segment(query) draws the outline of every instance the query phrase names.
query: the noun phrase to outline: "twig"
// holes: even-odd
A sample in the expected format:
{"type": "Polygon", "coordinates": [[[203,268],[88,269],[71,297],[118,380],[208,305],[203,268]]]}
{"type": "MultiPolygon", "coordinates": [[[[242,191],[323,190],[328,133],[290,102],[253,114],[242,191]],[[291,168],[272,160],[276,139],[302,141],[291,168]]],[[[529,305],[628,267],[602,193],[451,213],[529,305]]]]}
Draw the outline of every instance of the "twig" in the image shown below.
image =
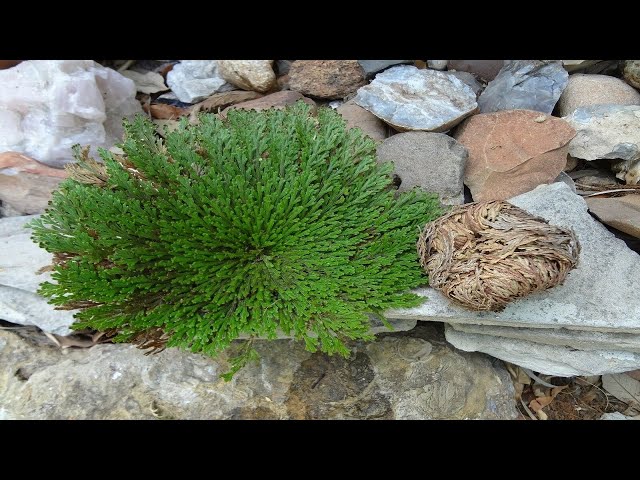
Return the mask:
{"type": "Polygon", "coordinates": [[[121,73],[122,72],[126,70],[136,62],[136,60],[127,60],[123,65],[119,67],[117,71],[121,73]]]}

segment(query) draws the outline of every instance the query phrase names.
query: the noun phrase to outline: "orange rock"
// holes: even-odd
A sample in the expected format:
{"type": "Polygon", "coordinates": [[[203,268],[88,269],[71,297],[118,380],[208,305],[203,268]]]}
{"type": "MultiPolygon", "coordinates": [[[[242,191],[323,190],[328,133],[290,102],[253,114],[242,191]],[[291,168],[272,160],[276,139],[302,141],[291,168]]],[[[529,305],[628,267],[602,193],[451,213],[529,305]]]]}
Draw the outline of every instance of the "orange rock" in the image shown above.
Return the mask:
{"type": "Polygon", "coordinates": [[[20,63],[22,61],[20,60],[0,60],[0,70],[9,68],[14,66],[20,63]]]}
{"type": "Polygon", "coordinates": [[[470,190],[475,201],[504,200],[531,190],[539,185],[553,182],[566,165],[568,150],[568,144],[575,135],[575,130],[564,120],[535,111],[525,110],[508,110],[491,113],[476,115],[466,120],[456,131],[455,138],[469,150],[469,158],[466,165],[464,182],[470,190]]]}
{"type": "Polygon", "coordinates": [[[312,97],[327,99],[340,99],[354,92],[360,87],[366,84],[364,71],[357,60],[296,60],[291,66],[289,73],[289,83],[290,89],[312,97]]]}

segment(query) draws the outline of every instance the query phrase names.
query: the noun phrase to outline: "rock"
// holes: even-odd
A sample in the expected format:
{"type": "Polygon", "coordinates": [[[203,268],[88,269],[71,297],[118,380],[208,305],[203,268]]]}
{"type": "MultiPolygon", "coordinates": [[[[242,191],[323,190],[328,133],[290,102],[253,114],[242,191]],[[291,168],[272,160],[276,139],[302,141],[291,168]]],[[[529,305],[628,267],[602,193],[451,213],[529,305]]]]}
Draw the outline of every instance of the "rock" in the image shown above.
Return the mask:
{"type": "Polygon", "coordinates": [[[265,93],[275,87],[276,81],[276,77],[272,68],[273,60],[218,60],[218,70],[223,79],[235,86],[244,90],[256,91],[261,93],[265,93]]]}
{"type": "Polygon", "coordinates": [[[537,112],[525,110],[515,110],[476,115],[464,122],[457,130],[454,137],[469,150],[464,182],[470,190],[475,201],[503,200],[528,191],[541,184],[553,182],[566,165],[568,145],[575,133],[572,127],[563,120],[537,112]]]}
{"type": "Polygon", "coordinates": [[[398,191],[407,191],[415,187],[438,194],[443,204],[448,205],[459,205],[464,203],[463,187],[463,174],[468,155],[467,150],[457,141],[445,134],[425,132],[408,132],[395,135],[387,139],[378,147],[377,152],[378,162],[390,161],[394,163],[395,172],[402,180],[398,191]]]}
{"type": "Polygon", "coordinates": [[[573,72],[581,70],[596,64],[600,61],[598,60],[561,60],[562,64],[568,72],[573,72]]]}
{"type": "Polygon", "coordinates": [[[473,91],[477,97],[484,88],[484,87],[481,83],[477,81],[474,75],[470,73],[461,71],[448,71],[447,73],[454,76],[469,86],[473,91]]]}
{"type": "Polygon", "coordinates": [[[20,215],[26,215],[43,212],[46,207],[52,192],[67,175],[65,170],[51,168],[24,155],[14,152],[0,153],[0,217],[4,217],[20,215]]]}
{"type": "Polygon", "coordinates": [[[377,73],[392,66],[403,64],[410,64],[414,62],[411,60],[358,60],[358,62],[362,68],[367,79],[373,76],[377,73]]]}
{"type": "Polygon", "coordinates": [[[593,105],[578,108],[570,115],[563,118],[576,129],[576,136],[569,145],[569,153],[574,157],[587,160],[606,159],[617,159],[635,161],[640,159],[640,106],[632,105],[593,105]]]}
{"type": "Polygon", "coordinates": [[[177,64],[173,68],[167,75],[167,84],[176,95],[181,102],[190,103],[194,103],[199,102],[216,93],[233,90],[234,86],[226,82],[222,77],[218,68],[218,64],[216,60],[183,60],[177,64]]]}
{"type": "Polygon", "coordinates": [[[131,70],[127,70],[120,73],[125,77],[131,79],[135,83],[137,91],[147,94],[151,94],[169,90],[169,88],[165,85],[164,78],[161,74],[151,71],[143,73],[131,70]]]}
{"type": "Polygon", "coordinates": [[[618,374],[602,375],[602,388],[618,399],[626,403],[640,405],[640,381],[637,380],[625,374],[618,373],[618,374]]]}
{"type": "Polygon", "coordinates": [[[569,81],[558,102],[557,107],[558,114],[563,117],[569,115],[574,112],[577,108],[582,107],[605,104],[632,105],[640,105],[640,94],[622,80],[617,78],[605,75],[574,74],[569,77],[569,81]]]}
{"type": "Polygon", "coordinates": [[[640,195],[627,195],[622,197],[601,198],[595,197],[586,198],[589,209],[600,221],[616,229],[640,239],[640,195]]]}
{"type": "Polygon", "coordinates": [[[0,248],[3,253],[0,262],[0,319],[22,325],[34,325],[46,331],[62,335],[70,334],[69,326],[74,322],[73,315],[75,311],[56,310],[42,297],[36,293],[41,282],[51,281],[51,273],[47,272],[40,274],[36,272],[52,263],[52,255],[39,247],[30,240],[31,231],[24,228],[24,224],[37,216],[19,216],[21,217],[0,218],[0,248]]]}
{"type": "Polygon", "coordinates": [[[490,81],[494,79],[502,68],[504,66],[505,60],[449,60],[448,66],[449,70],[465,71],[476,75],[486,81],[490,81]]]}
{"type": "Polygon", "coordinates": [[[336,111],[346,120],[348,128],[359,128],[367,135],[375,141],[383,141],[387,136],[387,125],[374,115],[351,101],[337,107],[336,111]]]}
{"type": "Polygon", "coordinates": [[[420,306],[410,309],[389,310],[385,314],[387,318],[402,319],[409,318],[419,320],[455,323],[533,328],[565,328],[573,330],[640,334],[640,278],[637,274],[640,269],[640,256],[632,251],[589,214],[585,200],[572,192],[568,186],[562,183],[553,183],[513,198],[508,201],[534,215],[547,219],[551,224],[573,229],[581,245],[581,251],[578,266],[569,273],[564,283],[548,290],[531,295],[510,303],[503,311],[486,313],[468,310],[453,304],[443,294],[430,288],[415,289],[415,293],[429,299],[420,306]]]}
{"type": "Polygon", "coordinates": [[[432,69],[439,70],[447,70],[448,60],[428,60],[427,63],[428,67],[432,69]]]}
{"type": "Polygon", "coordinates": [[[569,347],[576,350],[601,350],[624,351],[640,354],[640,334],[572,330],[561,328],[530,328],[486,325],[462,324],[451,323],[451,327],[457,331],[474,334],[528,341],[540,344],[562,347],[569,347]]]}
{"type": "Polygon", "coordinates": [[[574,158],[570,155],[568,155],[566,164],[563,170],[566,172],[570,172],[575,169],[578,165],[579,159],[574,158]]]}
{"type": "Polygon", "coordinates": [[[307,98],[298,92],[292,91],[282,91],[266,95],[257,99],[239,103],[226,108],[222,112],[222,117],[226,116],[227,112],[233,108],[261,110],[272,108],[280,109],[293,104],[300,100],[301,100],[308,104],[312,107],[312,111],[315,112],[316,105],[314,101],[307,98]]]}
{"type": "Polygon", "coordinates": [[[612,162],[612,171],[616,172],[616,177],[624,182],[629,185],[636,184],[640,183],[640,161],[636,160],[635,161],[631,161],[623,160],[625,161],[612,162]]]}
{"type": "Polygon", "coordinates": [[[0,396],[5,417],[17,419],[512,419],[517,417],[512,383],[503,365],[483,355],[458,352],[445,343],[442,334],[431,325],[402,334],[386,335],[371,343],[357,343],[350,359],[305,351],[302,343],[289,340],[259,341],[254,345],[261,356],[260,360],[241,369],[229,383],[218,376],[230,368],[225,354],[216,360],[200,355],[173,349],[154,355],[145,356],[141,350],[126,344],[103,344],[87,349],[69,349],[62,351],[54,347],[34,346],[32,340],[7,331],[0,331],[0,396]]]}
{"type": "Polygon", "coordinates": [[[610,413],[605,413],[598,419],[601,420],[640,420],[639,416],[633,417],[627,416],[619,412],[612,412],[610,413]]]}
{"type": "Polygon", "coordinates": [[[324,99],[338,99],[348,96],[366,83],[364,71],[357,60],[297,60],[291,66],[289,73],[289,85],[290,89],[312,97],[324,99]]]}
{"type": "Polygon", "coordinates": [[[91,145],[93,154],[97,147],[109,148],[123,139],[122,118],[132,118],[134,114],[143,112],[135,97],[136,89],[134,82],[111,69],[103,67],[91,60],[29,60],[9,69],[0,71],[0,152],[10,151],[23,153],[50,166],[60,167],[72,160],[71,146],[75,144],[91,145]]]}
{"type": "Polygon", "coordinates": [[[563,171],[561,171],[554,181],[554,183],[556,182],[560,182],[564,183],[569,186],[572,192],[576,194],[576,186],[572,178],[567,174],[563,171]]]}
{"type": "Polygon", "coordinates": [[[275,65],[275,71],[277,75],[277,76],[281,76],[288,75],[291,65],[293,61],[291,60],[276,60],[275,65]]]}
{"type": "Polygon", "coordinates": [[[626,81],[632,86],[640,90],[640,60],[627,60],[625,63],[623,74],[626,81]]]}
{"type": "Polygon", "coordinates": [[[496,77],[488,85],[477,100],[481,113],[488,113],[503,110],[510,110],[521,109],[539,111],[546,114],[551,114],[562,92],[567,85],[569,75],[560,62],[554,61],[524,60],[507,62],[496,77]]]}
{"type": "Polygon", "coordinates": [[[371,83],[359,89],[354,102],[368,110],[399,131],[414,130],[441,132],[448,130],[470,115],[477,111],[476,97],[470,87],[451,74],[432,70],[420,70],[413,66],[400,65],[391,68],[377,75],[371,83]]]}
{"type": "Polygon", "coordinates": [[[607,373],[616,373],[635,368],[640,364],[640,354],[622,351],[592,350],[584,351],[562,346],[550,346],[528,341],[459,332],[448,326],[446,330],[446,339],[454,346],[464,351],[478,351],[534,371],[549,375],[565,377],[589,375],[599,375],[607,373]]]}
{"type": "Polygon", "coordinates": [[[618,185],[616,178],[612,173],[591,169],[586,169],[573,172],[569,175],[574,181],[578,190],[588,193],[594,193],[594,189],[590,187],[615,186],[616,189],[618,185]]]}

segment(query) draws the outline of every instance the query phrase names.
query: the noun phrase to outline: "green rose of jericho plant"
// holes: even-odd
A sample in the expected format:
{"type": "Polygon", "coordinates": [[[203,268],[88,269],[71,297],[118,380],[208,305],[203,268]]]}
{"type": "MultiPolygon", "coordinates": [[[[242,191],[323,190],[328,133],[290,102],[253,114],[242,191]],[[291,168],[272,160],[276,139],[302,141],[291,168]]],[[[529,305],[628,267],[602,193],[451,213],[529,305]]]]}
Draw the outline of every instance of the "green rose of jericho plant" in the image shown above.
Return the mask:
{"type": "Polygon", "coordinates": [[[283,110],[250,111],[232,110],[224,121],[211,114],[201,115],[196,126],[184,119],[176,130],[159,137],[154,124],[140,116],[125,125],[124,156],[100,148],[101,164],[76,145],[70,178],[61,183],[44,215],[30,223],[35,241],[54,256],[53,281],[41,284],[40,293],[61,309],[77,309],[75,329],[89,328],[114,334],[114,341],[131,342],[145,348],[180,347],[214,356],[240,337],[250,339],[233,360],[227,379],[244,364],[257,356],[251,345],[251,339],[274,339],[280,331],[305,342],[307,350],[348,355],[347,340],[371,340],[370,317],[391,308],[416,306],[421,299],[407,290],[428,282],[418,262],[416,240],[422,226],[441,214],[436,196],[418,191],[397,194],[392,185],[392,163],[376,164],[375,143],[358,129],[346,129],[344,120],[331,109],[320,108],[315,118],[301,102],[283,110]]]}

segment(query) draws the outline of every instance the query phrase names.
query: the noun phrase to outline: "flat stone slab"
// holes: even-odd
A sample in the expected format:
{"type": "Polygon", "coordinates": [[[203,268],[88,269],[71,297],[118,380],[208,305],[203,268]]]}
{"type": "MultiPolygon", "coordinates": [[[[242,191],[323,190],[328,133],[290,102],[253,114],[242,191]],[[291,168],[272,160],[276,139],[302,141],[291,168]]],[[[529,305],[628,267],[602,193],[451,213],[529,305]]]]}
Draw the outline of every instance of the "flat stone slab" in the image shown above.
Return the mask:
{"type": "Polygon", "coordinates": [[[640,353],[640,334],[582,331],[563,329],[551,329],[510,327],[486,325],[456,324],[450,324],[454,330],[466,333],[488,335],[518,340],[525,340],[553,346],[564,346],[582,350],[619,350],[640,353]]]}
{"type": "Polygon", "coordinates": [[[479,351],[531,370],[545,374],[565,377],[587,375],[599,375],[623,372],[636,369],[640,366],[640,354],[625,351],[605,350],[594,350],[584,351],[564,346],[552,346],[529,341],[512,339],[487,335],[466,333],[455,330],[448,324],[445,329],[446,339],[454,346],[464,351],[479,351]]]}
{"type": "Polygon", "coordinates": [[[582,248],[578,266],[570,272],[564,284],[543,292],[533,294],[510,304],[501,312],[475,312],[455,305],[439,292],[429,288],[418,289],[414,292],[429,299],[420,306],[410,309],[389,310],[386,314],[389,318],[410,318],[419,320],[534,328],[562,328],[591,331],[630,333],[640,334],[640,257],[588,214],[586,201],[571,191],[570,187],[563,183],[552,183],[510,199],[511,203],[546,219],[552,224],[574,229],[582,248]]]}

